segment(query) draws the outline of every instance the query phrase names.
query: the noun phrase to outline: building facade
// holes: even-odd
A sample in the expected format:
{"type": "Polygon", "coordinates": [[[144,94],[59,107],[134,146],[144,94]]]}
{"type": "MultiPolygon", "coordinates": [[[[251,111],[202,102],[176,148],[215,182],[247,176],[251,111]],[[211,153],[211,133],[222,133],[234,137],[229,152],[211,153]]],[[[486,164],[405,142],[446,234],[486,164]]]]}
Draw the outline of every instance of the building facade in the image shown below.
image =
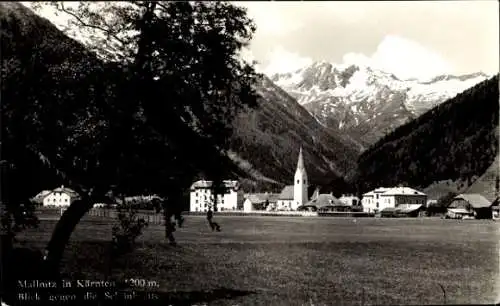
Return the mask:
{"type": "Polygon", "coordinates": [[[473,217],[477,219],[489,219],[493,218],[493,208],[492,210],[493,203],[480,194],[461,194],[456,196],[447,208],[447,217],[456,218],[473,217]]]}
{"type": "Polygon", "coordinates": [[[272,193],[254,193],[252,194],[246,194],[245,199],[243,203],[243,211],[247,212],[263,210],[267,210],[270,207],[275,207],[277,203],[278,194],[272,193]]]}
{"type": "MultiPolygon", "coordinates": [[[[214,197],[212,189],[212,181],[200,180],[192,184],[190,191],[190,211],[195,212],[207,212],[209,209],[214,210],[214,197]]],[[[226,189],[226,193],[217,195],[217,204],[216,202],[217,211],[224,211],[241,210],[243,205],[243,192],[240,188],[239,182],[234,180],[224,180],[223,182],[226,189]]]]}
{"type": "Polygon", "coordinates": [[[407,187],[402,187],[386,188],[382,187],[364,194],[362,200],[363,212],[379,212],[387,208],[403,208],[408,209],[413,208],[418,209],[418,207],[425,205],[427,201],[427,195],[414,189],[407,187]]]}
{"type": "Polygon", "coordinates": [[[72,189],[62,186],[55,189],[48,193],[44,196],[42,201],[44,206],[66,207],[70,205],[73,201],[79,198],[78,194],[72,189]]]}
{"type": "Polygon", "coordinates": [[[278,197],[277,203],[275,207],[275,210],[284,211],[288,211],[292,210],[292,208],[294,200],[294,190],[295,186],[293,185],[287,185],[289,186],[285,186],[281,192],[278,197]]]}

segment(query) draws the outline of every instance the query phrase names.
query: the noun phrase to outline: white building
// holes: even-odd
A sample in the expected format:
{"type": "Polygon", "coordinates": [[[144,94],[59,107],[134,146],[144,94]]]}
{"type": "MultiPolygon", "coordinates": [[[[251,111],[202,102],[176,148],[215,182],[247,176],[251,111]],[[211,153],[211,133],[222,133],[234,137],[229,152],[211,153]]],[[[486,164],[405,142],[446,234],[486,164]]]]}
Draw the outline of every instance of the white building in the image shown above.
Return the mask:
{"type": "MultiPolygon", "coordinates": [[[[212,181],[200,180],[192,184],[190,191],[190,211],[195,212],[206,212],[209,208],[213,210],[214,199],[212,189],[212,181]]],[[[227,190],[225,194],[218,195],[217,200],[217,211],[237,210],[242,209],[243,199],[244,194],[240,187],[238,181],[228,180],[224,180],[223,182],[227,190]]]]}
{"type": "Polygon", "coordinates": [[[43,206],[47,206],[66,207],[70,205],[73,201],[79,198],[79,195],[73,190],[69,188],[66,188],[63,186],[55,189],[50,192],[43,197],[43,206]]]}
{"type": "Polygon", "coordinates": [[[297,210],[298,207],[303,205],[308,202],[308,179],[306,171],[304,164],[303,157],[302,148],[300,148],[297,166],[294,177],[294,185],[289,185],[284,187],[278,198],[277,205],[277,210],[297,210]]]}
{"type": "Polygon", "coordinates": [[[427,195],[414,189],[407,187],[401,187],[387,188],[381,187],[364,194],[362,200],[363,211],[368,212],[379,212],[386,208],[408,208],[413,207],[417,208],[427,203],[427,195]]]}
{"type": "Polygon", "coordinates": [[[278,196],[278,194],[273,193],[269,193],[259,193],[247,194],[243,197],[245,198],[243,205],[243,210],[246,212],[256,211],[261,210],[265,210],[276,205],[278,196]]]}

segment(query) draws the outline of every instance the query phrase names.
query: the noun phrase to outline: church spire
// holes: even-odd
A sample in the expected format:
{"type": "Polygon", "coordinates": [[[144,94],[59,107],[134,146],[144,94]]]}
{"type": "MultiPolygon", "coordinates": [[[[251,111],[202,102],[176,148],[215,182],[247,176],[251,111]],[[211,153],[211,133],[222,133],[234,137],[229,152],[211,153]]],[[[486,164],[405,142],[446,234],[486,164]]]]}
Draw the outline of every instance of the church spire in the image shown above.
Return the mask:
{"type": "Polygon", "coordinates": [[[297,170],[303,170],[305,169],[304,164],[303,158],[302,147],[300,147],[299,155],[298,160],[297,166],[297,170]]]}

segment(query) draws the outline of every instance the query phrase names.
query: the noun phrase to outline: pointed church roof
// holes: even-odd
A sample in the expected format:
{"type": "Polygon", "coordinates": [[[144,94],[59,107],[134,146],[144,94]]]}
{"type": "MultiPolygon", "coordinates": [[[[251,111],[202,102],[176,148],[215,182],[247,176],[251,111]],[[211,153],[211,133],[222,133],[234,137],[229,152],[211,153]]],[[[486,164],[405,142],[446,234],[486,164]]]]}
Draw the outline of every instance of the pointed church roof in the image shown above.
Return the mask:
{"type": "Polygon", "coordinates": [[[303,158],[302,147],[300,147],[299,155],[298,160],[297,166],[297,170],[302,169],[300,170],[305,170],[303,158]]]}

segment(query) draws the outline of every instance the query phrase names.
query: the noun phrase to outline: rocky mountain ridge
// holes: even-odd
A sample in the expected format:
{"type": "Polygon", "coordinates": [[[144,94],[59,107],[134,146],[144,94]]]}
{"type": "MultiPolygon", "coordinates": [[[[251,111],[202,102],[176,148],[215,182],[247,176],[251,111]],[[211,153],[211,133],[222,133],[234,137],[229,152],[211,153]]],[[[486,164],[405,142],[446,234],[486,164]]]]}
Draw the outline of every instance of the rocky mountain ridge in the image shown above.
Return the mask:
{"type": "Polygon", "coordinates": [[[397,127],[420,115],[469,88],[487,79],[488,75],[481,72],[459,76],[445,75],[437,76],[429,80],[399,80],[395,75],[363,65],[337,65],[323,61],[314,63],[309,66],[291,73],[274,74],[269,77],[275,84],[283,88],[321,122],[325,126],[345,132],[361,142],[367,147],[397,127]]]}

